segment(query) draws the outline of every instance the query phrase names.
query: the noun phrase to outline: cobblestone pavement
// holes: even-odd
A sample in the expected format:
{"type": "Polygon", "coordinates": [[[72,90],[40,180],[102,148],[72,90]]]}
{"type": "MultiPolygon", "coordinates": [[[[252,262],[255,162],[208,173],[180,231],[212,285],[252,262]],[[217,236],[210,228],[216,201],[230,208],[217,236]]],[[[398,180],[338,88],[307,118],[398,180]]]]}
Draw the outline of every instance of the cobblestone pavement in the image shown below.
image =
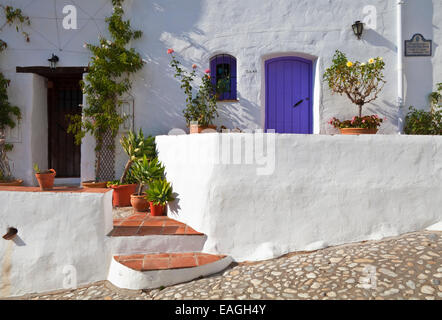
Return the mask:
{"type": "Polygon", "coordinates": [[[126,218],[132,215],[134,212],[132,207],[123,207],[121,208],[113,207],[113,218],[116,219],[126,218]]]}
{"type": "Polygon", "coordinates": [[[292,254],[273,260],[256,263],[247,263],[236,265],[217,275],[170,287],[161,290],[131,291],[117,289],[107,282],[103,282],[75,290],[35,296],[27,296],[20,299],[103,299],[107,300],[122,299],[252,299],[413,299],[442,300],[442,232],[421,232],[376,242],[369,242],[329,248],[310,253],[292,254]]]}

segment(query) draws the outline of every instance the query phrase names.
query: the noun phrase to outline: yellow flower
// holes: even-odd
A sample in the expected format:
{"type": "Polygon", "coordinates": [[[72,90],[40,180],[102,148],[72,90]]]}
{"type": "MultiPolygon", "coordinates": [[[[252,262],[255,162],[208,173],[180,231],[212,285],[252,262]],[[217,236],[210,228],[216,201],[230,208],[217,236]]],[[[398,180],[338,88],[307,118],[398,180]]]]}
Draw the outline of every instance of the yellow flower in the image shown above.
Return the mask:
{"type": "Polygon", "coordinates": [[[373,59],[371,59],[368,61],[370,65],[371,64],[372,64],[376,61],[373,59]]]}
{"type": "Polygon", "coordinates": [[[354,64],[350,61],[347,62],[347,67],[352,67],[353,65],[354,64]]]}
{"type": "Polygon", "coordinates": [[[365,63],[361,63],[361,66],[365,66],[366,64],[365,63]]]}

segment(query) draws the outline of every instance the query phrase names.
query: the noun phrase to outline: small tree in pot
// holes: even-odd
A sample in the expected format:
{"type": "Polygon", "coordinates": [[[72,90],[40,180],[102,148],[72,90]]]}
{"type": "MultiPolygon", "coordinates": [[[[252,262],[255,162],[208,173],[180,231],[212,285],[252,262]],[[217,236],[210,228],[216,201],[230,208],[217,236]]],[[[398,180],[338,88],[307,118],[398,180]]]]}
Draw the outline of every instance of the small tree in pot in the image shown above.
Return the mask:
{"type": "Polygon", "coordinates": [[[354,62],[348,60],[345,54],[337,50],[334,56],[332,66],[327,69],[324,75],[324,79],[332,92],[342,95],[346,95],[350,100],[354,104],[358,107],[358,115],[351,120],[342,121],[333,117],[328,123],[339,129],[344,134],[376,133],[378,128],[384,120],[377,115],[362,117],[363,106],[377,99],[386,82],[383,74],[385,63],[382,58],[372,58],[366,63],[362,63],[358,61],[354,62]]]}

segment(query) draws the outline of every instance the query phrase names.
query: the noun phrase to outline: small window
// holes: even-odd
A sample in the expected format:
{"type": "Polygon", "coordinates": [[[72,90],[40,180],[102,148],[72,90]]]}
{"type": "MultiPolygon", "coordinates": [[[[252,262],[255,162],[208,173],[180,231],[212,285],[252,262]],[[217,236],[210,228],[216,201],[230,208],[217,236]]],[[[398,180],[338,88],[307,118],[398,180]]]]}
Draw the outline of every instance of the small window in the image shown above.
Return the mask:
{"type": "Polygon", "coordinates": [[[215,86],[219,101],[232,100],[237,100],[237,73],[236,75],[237,65],[236,60],[233,56],[225,54],[221,54],[216,56],[211,59],[210,68],[211,66],[211,76],[213,85],[215,86]]]}

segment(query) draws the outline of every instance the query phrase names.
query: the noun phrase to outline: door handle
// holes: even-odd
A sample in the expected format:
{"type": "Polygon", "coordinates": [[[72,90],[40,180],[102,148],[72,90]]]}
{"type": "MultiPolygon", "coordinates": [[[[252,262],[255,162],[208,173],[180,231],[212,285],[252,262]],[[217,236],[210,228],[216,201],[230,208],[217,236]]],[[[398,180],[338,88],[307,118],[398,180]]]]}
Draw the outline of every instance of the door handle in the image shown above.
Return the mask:
{"type": "Polygon", "coordinates": [[[309,98],[305,98],[307,99],[302,99],[296,103],[293,107],[294,108],[298,107],[298,106],[304,102],[304,100],[309,101],[309,98]]]}

